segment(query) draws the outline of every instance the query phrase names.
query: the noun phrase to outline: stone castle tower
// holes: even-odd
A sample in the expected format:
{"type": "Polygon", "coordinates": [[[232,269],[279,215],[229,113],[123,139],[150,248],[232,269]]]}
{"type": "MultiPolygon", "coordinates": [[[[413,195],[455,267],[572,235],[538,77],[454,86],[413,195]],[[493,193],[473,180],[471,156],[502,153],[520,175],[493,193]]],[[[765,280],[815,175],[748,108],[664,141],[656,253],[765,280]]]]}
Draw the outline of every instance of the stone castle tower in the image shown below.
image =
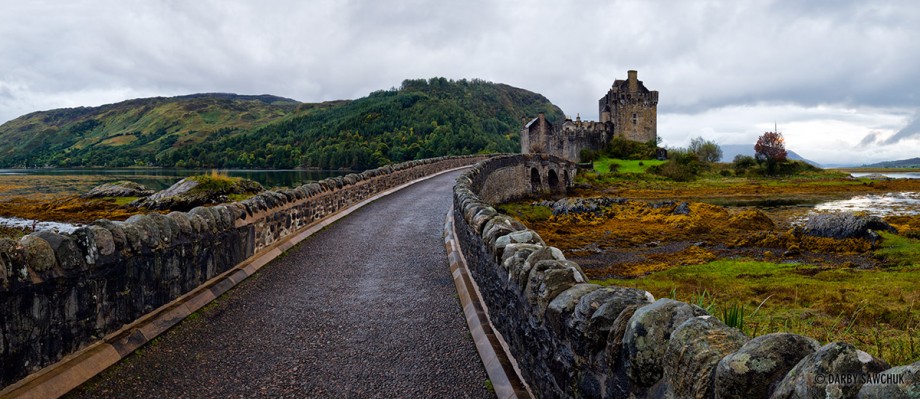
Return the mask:
{"type": "Polygon", "coordinates": [[[521,153],[546,153],[577,162],[581,160],[581,152],[586,149],[594,151],[604,149],[613,137],[620,137],[630,140],[644,142],[657,140],[657,114],[658,92],[649,90],[637,78],[637,71],[629,70],[627,80],[616,80],[606,95],[599,100],[599,122],[583,121],[577,116],[575,122],[568,118],[560,124],[550,124],[542,113],[528,122],[526,118],[521,134],[521,153]]]}

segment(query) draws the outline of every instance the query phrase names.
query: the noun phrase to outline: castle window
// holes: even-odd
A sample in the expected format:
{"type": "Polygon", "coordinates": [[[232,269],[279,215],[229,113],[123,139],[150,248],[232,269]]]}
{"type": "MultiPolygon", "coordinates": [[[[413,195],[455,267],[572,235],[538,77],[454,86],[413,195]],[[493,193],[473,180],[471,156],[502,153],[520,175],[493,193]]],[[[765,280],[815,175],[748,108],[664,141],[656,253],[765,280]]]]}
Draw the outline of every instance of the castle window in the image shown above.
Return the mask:
{"type": "Polygon", "coordinates": [[[633,113],[632,118],[632,122],[635,126],[637,123],[638,118],[637,113],[633,113]]]}

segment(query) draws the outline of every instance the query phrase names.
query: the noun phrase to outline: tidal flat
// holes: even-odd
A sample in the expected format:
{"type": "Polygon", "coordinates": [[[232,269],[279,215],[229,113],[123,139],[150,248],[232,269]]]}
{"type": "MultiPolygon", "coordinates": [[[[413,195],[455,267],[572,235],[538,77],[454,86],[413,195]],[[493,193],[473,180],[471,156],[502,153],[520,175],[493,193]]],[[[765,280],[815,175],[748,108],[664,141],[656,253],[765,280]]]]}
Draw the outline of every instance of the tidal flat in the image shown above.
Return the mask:
{"type": "Polygon", "coordinates": [[[717,168],[690,182],[678,182],[653,175],[627,161],[619,172],[596,170],[582,172],[568,198],[615,198],[591,212],[554,213],[547,204],[558,197],[501,204],[498,209],[519,219],[551,245],[562,249],[567,258],[580,264],[593,283],[635,287],[647,290],[659,298],[670,297],[699,305],[723,320],[740,311],[744,315],[739,327],[751,337],[781,331],[810,336],[824,342],[847,341],[895,365],[920,361],[920,249],[920,179],[873,179],[831,170],[817,171],[785,177],[736,177],[717,168]],[[803,234],[802,227],[812,214],[850,210],[862,215],[876,215],[897,229],[897,233],[882,232],[875,239],[859,238],[834,239],[803,234]]]}

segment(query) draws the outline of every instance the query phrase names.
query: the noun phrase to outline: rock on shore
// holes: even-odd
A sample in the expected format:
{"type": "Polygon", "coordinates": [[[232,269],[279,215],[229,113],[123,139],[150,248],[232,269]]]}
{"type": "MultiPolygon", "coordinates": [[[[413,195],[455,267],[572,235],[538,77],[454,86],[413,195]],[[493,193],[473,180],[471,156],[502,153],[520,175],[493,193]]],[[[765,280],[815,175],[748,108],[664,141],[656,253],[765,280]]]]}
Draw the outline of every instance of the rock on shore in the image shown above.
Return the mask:
{"type": "Polygon", "coordinates": [[[127,181],[116,181],[118,182],[106,183],[98,186],[81,196],[81,198],[126,197],[147,197],[154,193],[153,191],[138,183],[127,181]]]}
{"type": "Polygon", "coordinates": [[[174,210],[187,211],[197,206],[229,202],[228,194],[255,194],[264,190],[259,183],[246,179],[217,176],[204,176],[193,176],[183,179],[166,189],[142,199],[135,201],[130,204],[132,206],[158,210],[174,210]]]}

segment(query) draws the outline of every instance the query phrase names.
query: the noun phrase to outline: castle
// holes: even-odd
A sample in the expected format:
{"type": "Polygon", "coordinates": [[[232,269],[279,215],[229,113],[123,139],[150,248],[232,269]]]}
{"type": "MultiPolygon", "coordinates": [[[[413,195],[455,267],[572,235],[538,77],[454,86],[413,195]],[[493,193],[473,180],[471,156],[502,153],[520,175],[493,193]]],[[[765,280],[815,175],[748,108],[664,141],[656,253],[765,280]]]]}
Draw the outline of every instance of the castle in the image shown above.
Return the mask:
{"type": "Polygon", "coordinates": [[[658,92],[649,90],[637,78],[637,71],[629,70],[627,80],[616,80],[606,95],[599,100],[599,122],[591,121],[582,121],[579,115],[574,121],[568,118],[560,124],[550,124],[542,113],[524,124],[521,134],[521,152],[525,154],[530,153],[546,153],[577,162],[581,160],[582,149],[597,151],[605,148],[613,137],[620,137],[634,141],[646,142],[657,140],[657,114],[658,92]]]}

